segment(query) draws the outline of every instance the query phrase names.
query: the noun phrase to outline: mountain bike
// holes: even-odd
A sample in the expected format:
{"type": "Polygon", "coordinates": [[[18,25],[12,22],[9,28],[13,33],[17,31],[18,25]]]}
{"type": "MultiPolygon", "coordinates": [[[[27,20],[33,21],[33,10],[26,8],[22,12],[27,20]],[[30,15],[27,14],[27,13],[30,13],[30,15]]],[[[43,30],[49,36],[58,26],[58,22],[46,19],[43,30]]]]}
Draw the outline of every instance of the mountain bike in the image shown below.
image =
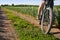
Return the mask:
{"type": "Polygon", "coordinates": [[[46,0],[43,8],[41,12],[40,17],[41,18],[40,21],[40,26],[43,33],[45,34],[49,33],[52,26],[52,22],[53,18],[52,20],[53,16],[53,5],[51,9],[50,2],[51,4],[52,0],[46,0]]]}

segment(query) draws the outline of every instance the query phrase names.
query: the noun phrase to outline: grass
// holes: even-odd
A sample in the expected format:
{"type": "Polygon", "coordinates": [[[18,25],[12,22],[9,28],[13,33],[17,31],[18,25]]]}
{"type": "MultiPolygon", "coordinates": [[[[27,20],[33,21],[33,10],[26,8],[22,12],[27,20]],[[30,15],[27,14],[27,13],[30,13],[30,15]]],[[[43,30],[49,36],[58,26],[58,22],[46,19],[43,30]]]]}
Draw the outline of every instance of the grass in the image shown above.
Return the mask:
{"type": "MultiPolygon", "coordinates": [[[[10,6],[12,7],[6,7],[6,8],[16,11],[21,13],[30,15],[34,17],[36,17],[38,12],[36,11],[38,11],[38,7],[16,7],[10,6]]],[[[58,7],[56,6],[54,6],[54,13],[55,11],[60,9],[58,5],[58,7]]],[[[56,11],[56,13],[57,13],[57,12],[56,11]]]]}
{"type": "Polygon", "coordinates": [[[30,15],[34,17],[38,16],[37,15],[37,13],[38,7],[6,7],[6,8],[16,11],[21,13],[30,15]]]}
{"type": "MultiPolygon", "coordinates": [[[[19,12],[23,14],[31,15],[32,16],[36,18],[38,9],[38,7],[16,7],[10,6],[12,7],[4,7],[18,12],[19,12]]],[[[54,6],[53,11],[54,12],[53,15],[53,20],[55,25],[59,27],[57,28],[60,28],[59,25],[60,27],[60,20],[59,22],[60,17],[59,19],[60,15],[60,6],[54,6]]]]}
{"type": "Polygon", "coordinates": [[[7,14],[9,21],[10,19],[13,26],[13,29],[14,27],[18,35],[19,40],[57,40],[52,34],[48,34],[46,35],[42,34],[41,30],[37,27],[35,26],[34,26],[25,20],[22,19],[14,15],[13,13],[6,9],[4,9],[4,12],[7,14]]]}

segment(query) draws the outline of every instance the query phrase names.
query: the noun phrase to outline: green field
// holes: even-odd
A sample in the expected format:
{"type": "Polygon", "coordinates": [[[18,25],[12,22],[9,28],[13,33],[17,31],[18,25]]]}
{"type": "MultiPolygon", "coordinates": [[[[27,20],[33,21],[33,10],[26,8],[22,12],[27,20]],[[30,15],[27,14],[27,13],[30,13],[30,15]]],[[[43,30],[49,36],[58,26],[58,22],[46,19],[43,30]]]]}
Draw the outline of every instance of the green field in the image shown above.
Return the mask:
{"type": "Polygon", "coordinates": [[[38,7],[6,7],[6,8],[16,11],[21,13],[30,15],[36,17],[37,15],[37,13],[38,7]]]}
{"type": "MultiPolygon", "coordinates": [[[[36,18],[38,9],[38,7],[30,6],[32,7],[27,6],[29,7],[18,7],[20,6],[16,7],[14,6],[8,7],[9,6],[5,7],[5,8],[13,10],[20,13],[30,15],[36,18]]],[[[54,6],[53,13],[54,19],[53,17],[54,24],[58,26],[60,29],[59,25],[60,27],[60,19],[59,21],[60,17],[60,6],[54,6]]]]}
{"type": "MultiPolygon", "coordinates": [[[[38,27],[34,26],[25,20],[22,19],[14,15],[13,13],[6,9],[4,9],[4,11],[7,15],[9,20],[11,20],[11,22],[14,27],[12,28],[16,28],[15,29],[18,35],[19,40],[58,40],[51,34],[45,34],[47,35],[42,34],[40,29],[38,27]]],[[[14,8],[14,7],[13,6],[13,8],[14,8]]]]}
{"type": "MultiPolygon", "coordinates": [[[[34,6],[28,7],[16,7],[10,6],[12,7],[6,7],[6,8],[16,11],[21,13],[30,15],[34,17],[36,17],[38,12],[36,11],[38,11],[38,7],[32,7],[34,6]]],[[[54,12],[58,9],[59,11],[60,7],[60,6],[54,6],[54,12]]],[[[56,11],[56,13],[57,13],[57,12],[56,11]]]]}

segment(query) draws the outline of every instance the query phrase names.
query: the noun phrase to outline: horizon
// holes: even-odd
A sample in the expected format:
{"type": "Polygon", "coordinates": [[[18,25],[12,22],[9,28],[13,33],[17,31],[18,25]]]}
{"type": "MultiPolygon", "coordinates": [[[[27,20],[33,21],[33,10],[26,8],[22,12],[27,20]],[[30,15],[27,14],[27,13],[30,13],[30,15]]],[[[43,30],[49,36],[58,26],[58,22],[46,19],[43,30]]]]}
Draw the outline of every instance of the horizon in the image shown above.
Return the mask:
{"type": "MultiPolygon", "coordinates": [[[[33,4],[13,4],[16,5],[35,5],[33,4]]],[[[1,4],[0,6],[3,5],[13,5],[11,4],[1,4]]],[[[60,5],[54,5],[56,6],[60,6],[60,5]]],[[[38,4],[37,6],[39,6],[38,4]]]]}
{"type": "MultiPolygon", "coordinates": [[[[17,0],[2,0],[4,1],[0,0],[0,6],[1,4],[4,5],[5,4],[12,5],[12,4],[17,5],[21,4],[24,5],[40,5],[41,1],[42,0],[22,0],[24,1],[19,0],[15,1],[17,0]]],[[[60,5],[60,0],[56,0],[55,2],[54,0],[54,5],[60,5]]]]}

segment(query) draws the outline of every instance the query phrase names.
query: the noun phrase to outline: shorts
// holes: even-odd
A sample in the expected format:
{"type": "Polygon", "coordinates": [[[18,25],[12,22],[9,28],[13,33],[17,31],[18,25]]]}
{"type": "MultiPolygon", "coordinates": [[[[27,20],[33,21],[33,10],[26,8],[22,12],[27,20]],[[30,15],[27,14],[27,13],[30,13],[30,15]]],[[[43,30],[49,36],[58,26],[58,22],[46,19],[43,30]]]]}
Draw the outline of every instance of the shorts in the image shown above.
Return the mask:
{"type": "MultiPolygon", "coordinates": [[[[54,1],[53,0],[49,0],[50,4],[49,4],[52,9],[53,9],[54,1]]],[[[45,1],[47,0],[43,0],[45,1]]]]}

